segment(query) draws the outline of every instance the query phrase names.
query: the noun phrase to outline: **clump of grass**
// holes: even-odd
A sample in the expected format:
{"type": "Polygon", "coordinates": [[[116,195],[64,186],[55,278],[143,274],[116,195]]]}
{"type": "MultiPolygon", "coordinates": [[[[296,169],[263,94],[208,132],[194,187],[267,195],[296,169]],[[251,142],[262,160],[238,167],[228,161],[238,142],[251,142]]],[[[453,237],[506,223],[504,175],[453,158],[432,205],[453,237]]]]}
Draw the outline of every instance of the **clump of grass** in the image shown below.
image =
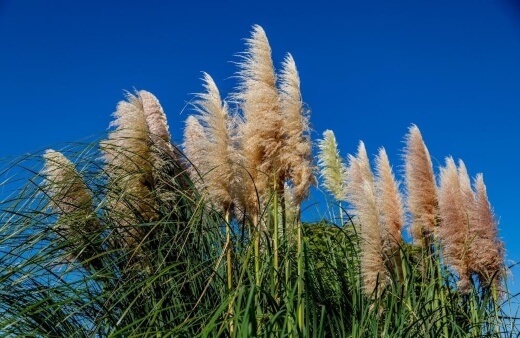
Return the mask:
{"type": "Polygon", "coordinates": [[[193,115],[187,118],[182,151],[172,143],[166,117],[158,99],[146,90],[131,94],[119,104],[107,140],[56,151],[8,164],[1,173],[2,188],[16,181],[2,179],[15,171],[28,183],[0,202],[0,333],[5,336],[110,337],[132,336],[315,337],[398,337],[511,336],[519,334],[514,319],[505,313],[510,301],[505,282],[504,247],[498,236],[497,224],[480,173],[472,184],[464,164],[448,158],[437,185],[430,157],[418,128],[412,125],[406,138],[404,179],[408,193],[405,199],[383,147],[374,160],[375,175],[364,143],[360,143],[356,155],[349,155],[345,166],[332,131],[326,131],[318,143],[318,162],[324,187],[340,205],[347,202],[351,212],[340,211],[341,220],[302,221],[301,205],[316,181],[309,122],[309,111],[302,100],[299,75],[293,57],[288,53],[277,73],[264,29],[255,25],[239,64],[237,92],[223,99],[213,78],[203,73],[203,92],[195,96],[193,115]],[[402,230],[410,226],[414,243],[404,241],[402,230]]]}

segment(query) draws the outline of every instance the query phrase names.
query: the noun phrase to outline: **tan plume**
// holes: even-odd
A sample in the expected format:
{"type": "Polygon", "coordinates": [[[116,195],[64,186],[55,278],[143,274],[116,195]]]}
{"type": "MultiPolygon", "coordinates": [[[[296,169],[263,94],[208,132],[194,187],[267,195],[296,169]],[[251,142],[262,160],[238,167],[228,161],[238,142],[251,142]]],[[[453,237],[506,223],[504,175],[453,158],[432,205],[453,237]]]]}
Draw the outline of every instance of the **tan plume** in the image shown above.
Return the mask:
{"type": "Polygon", "coordinates": [[[280,76],[280,91],[284,138],[283,148],[281,152],[281,163],[285,172],[284,177],[292,181],[294,202],[298,204],[307,197],[310,186],[316,184],[316,179],[313,172],[312,157],[312,144],[310,139],[309,114],[309,110],[304,109],[301,95],[299,75],[292,55],[288,54],[283,61],[280,76]]]}
{"type": "Polygon", "coordinates": [[[402,238],[401,231],[404,225],[404,209],[401,194],[399,190],[399,186],[394,176],[388,157],[384,148],[380,148],[379,153],[375,160],[376,164],[376,175],[377,173],[376,187],[378,203],[380,210],[380,218],[385,250],[388,253],[397,251],[402,242],[402,238]]]}
{"type": "Polygon", "coordinates": [[[494,286],[500,288],[505,270],[504,257],[505,248],[503,243],[498,236],[498,225],[491,206],[488,199],[486,188],[482,174],[478,174],[474,180],[475,202],[471,217],[473,225],[471,246],[472,250],[471,264],[472,268],[477,274],[479,279],[483,286],[494,286]]]}
{"type": "Polygon", "coordinates": [[[441,222],[438,232],[443,249],[442,251],[445,262],[453,268],[458,274],[460,279],[458,283],[459,288],[462,293],[466,293],[470,291],[471,285],[471,273],[469,265],[470,259],[469,237],[470,231],[469,214],[462,191],[458,171],[453,159],[449,156],[446,160],[446,166],[440,169],[440,183],[438,199],[439,203],[439,214],[441,222]]]}
{"type": "MultiPolygon", "coordinates": [[[[238,157],[234,142],[233,134],[234,122],[228,112],[228,107],[226,103],[222,101],[219,91],[215,83],[209,74],[205,73],[203,77],[205,92],[197,95],[197,100],[194,102],[195,108],[199,114],[200,126],[194,127],[194,135],[190,136],[198,137],[198,142],[204,147],[203,151],[199,149],[200,155],[204,155],[204,166],[198,168],[203,177],[212,201],[225,210],[226,210],[232,205],[235,198],[235,191],[240,183],[238,172],[238,157]],[[202,130],[197,131],[197,128],[202,128],[202,130]]],[[[200,162],[198,154],[194,154],[196,162],[200,162]]],[[[190,143],[190,140],[185,140],[185,145],[190,143]]],[[[188,151],[188,155],[191,159],[190,155],[193,151],[188,151]]]]}
{"type": "Polygon", "coordinates": [[[411,229],[411,234],[415,243],[424,245],[428,238],[434,231],[436,223],[436,187],[430,155],[417,126],[412,125],[406,137],[406,144],[404,157],[405,161],[405,172],[406,184],[408,195],[407,204],[413,218],[411,229]]]}
{"type": "Polygon", "coordinates": [[[196,186],[201,192],[205,190],[204,179],[204,173],[208,172],[209,165],[207,159],[207,150],[208,140],[203,127],[195,116],[189,115],[185,122],[184,137],[183,148],[186,155],[191,164],[188,169],[191,178],[196,186]]]}
{"type": "Polygon", "coordinates": [[[45,177],[42,189],[49,196],[52,208],[59,216],[58,225],[56,230],[63,240],[69,241],[72,248],[71,254],[66,259],[70,261],[79,258],[81,262],[89,260],[89,264],[100,267],[98,260],[92,258],[95,254],[96,249],[91,246],[92,240],[87,238],[95,235],[100,229],[100,224],[93,209],[92,200],[92,195],[79,172],[76,169],[73,163],[68,160],[62,153],[49,149],[44,154],[45,163],[42,173],[45,177]]]}
{"type": "Polygon", "coordinates": [[[244,184],[246,194],[244,202],[251,210],[259,210],[258,195],[262,197],[269,189],[280,174],[280,152],[283,141],[283,124],[274,68],[271,56],[271,49],[264,31],[260,26],[254,25],[251,38],[247,39],[247,50],[242,56],[242,60],[238,65],[240,69],[238,73],[240,84],[237,92],[234,96],[239,103],[243,113],[244,121],[239,126],[239,130],[244,169],[246,170],[244,184]]]}
{"type": "Polygon", "coordinates": [[[45,190],[49,195],[54,209],[61,214],[67,214],[75,212],[79,210],[90,210],[92,206],[92,196],[81,176],[77,171],[73,163],[68,160],[62,153],[49,149],[44,153],[45,165],[42,173],[46,178],[44,185],[45,190]]]}
{"type": "Polygon", "coordinates": [[[105,170],[109,178],[110,190],[107,196],[107,203],[113,215],[118,215],[114,219],[119,225],[117,230],[122,233],[125,241],[122,245],[135,247],[144,238],[144,228],[134,226],[157,218],[152,190],[153,180],[153,158],[148,125],[141,96],[128,93],[126,101],[120,101],[114,114],[115,120],[109,125],[116,128],[109,133],[108,140],[101,142],[101,148],[104,154],[106,165],[105,170]]]}
{"type": "Polygon", "coordinates": [[[158,99],[151,93],[147,91],[142,90],[138,92],[139,97],[142,102],[146,122],[153,144],[164,152],[172,152],[171,138],[166,116],[162,107],[158,99]]]}
{"type": "Polygon", "coordinates": [[[374,290],[379,291],[386,283],[387,279],[386,274],[386,270],[383,259],[381,228],[373,176],[363,142],[359,143],[357,156],[348,155],[349,163],[347,171],[347,182],[348,186],[347,201],[351,204],[354,209],[354,214],[359,218],[361,241],[361,271],[363,280],[364,290],[367,295],[372,295],[374,290]]]}

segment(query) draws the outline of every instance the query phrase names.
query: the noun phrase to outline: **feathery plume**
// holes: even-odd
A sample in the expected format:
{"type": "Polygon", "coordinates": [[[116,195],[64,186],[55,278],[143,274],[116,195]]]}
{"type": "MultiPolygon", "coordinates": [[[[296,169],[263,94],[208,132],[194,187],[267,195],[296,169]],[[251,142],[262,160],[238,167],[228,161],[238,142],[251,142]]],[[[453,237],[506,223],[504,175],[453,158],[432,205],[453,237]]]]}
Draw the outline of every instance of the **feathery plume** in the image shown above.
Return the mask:
{"type": "Polygon", "coordinates": [[[51,198],[53,209],[61,214],[69,214],[81,210],[91,210],[92,196],[81,176],[77,171],[73,164],[60,152],[49,149],[44,154],[45,164],[42,173],[46,178],[44,188],[51,198]]]}
{"type": "Polygon", "coordinates": [[[451,266],[458,274],[460,279],[458,283],[459,288],[462,293],[469,293],[471,286],[471,273],[469,265],[469,250],[468,241],[470,228],[469,219],[469,210],[466,209],[466,205],[460,182],[459,175],[455,164],[453,158],[449,157],[446,160],[446,166],[440,170],[440,183],[438,200],[439,204],[439,214],[441,222],[438,232],[443,248],[443,256],[447,264],[451,266]]]}
{"type": "MultiPolygon", "coordinates": [[[[62,153],[49,149],[44,154],[45,163],[42,173],[45,177],[43,189],[50,197],[52,209],[59,214],[59,220],[57,230],[58,234],[65,240],[72,240],[71,245],[74,249],[67,258],[68,262],[78,258],[82,261],[85,259],[91,259],[94,254],[94,248],[88,246],[90,240],[80,244],[76,241],[82,241],[86,237],[91,236],[97,232],[100,226],[92,206],[92,196],[83,179],[74,166],[62,153]]],[[[100,267],[99,263],[95,258],[89,262],[96,267],[100,267]]]]}
{"type": "Polygon", "coordinates": [[[330,130],[323,131],[323,139],[318,141],[318,166],[320,167],[320,171],[324,186],[334,197],[338,201],[345,201],[347,194],[346,178],[347,174],[347,168],[340,156],[334,133],[330,130]]]}
{"type": "Polygon", "coordinates": [[[208,169],[209,165],[207,161],[207,149],[208,141],[203,127],[195,116],[189,115],[185,122],[184,137],[183,148],[186,155],[191,164],[188,169],[190,175],[192,180],[200,192],[205,189],[203,182],[203,175],[208,169]]]}
{"type": "Polygon", "coordinates": [[[375,160],[376,164],[376,173],[377,177],[376,184],[376,188],[378,203],[380,210],[380,218],[384,242],[385,252],[389,253],[394,252],[398,249],[402,242],[402,238],[401,231],[404,224],[404,209],[400,192],[389,162],[387,154],[384,148],[380,148],[379,153],[375,160]]]}
{"type": "Polygon", "coordinates": [[[498,231],[497,222],[487,196],[487,193],[482,174],[478,174],[474,180],[475,198],[474,208],[472,211],[471,220],[473,224],[472,234],[471,249],[472,254],[471,261],[472,268],[477,274],[480,281],[483,286],[489,286],[493,285],[499,287],[502,281],[502,274],[505,270],[504,257],[504,244],[498,237],[498,231]]]}
{"type": "Polygon", "coordinates": [[[172,186],[173,182],[170,177],[175,177],[186,170],[182,165],[181,156],[178,150],[172,146],[170,134],[166,116],[162,107],[159,101],[152,93],[142,90],[137,93],[142,103],[145,118],[149,133],[150,151],[150,160],[153,166],[152,173],[154,192],[158,199],[163,204],[170,202],[174,204],[177,196],[177,187],[172,186]]]}
{"type": "Polygon", "coordinates": [[[171,138],[165,113],[158,99],[151,93],[144,90],[138,92],[139,97],[142,102],[143,110],[146,122],[153,144],[163,152],[172,152],[171,138]]]}
{"type": "Polygon", "coordinates": [[[238,65],[239,67],[238,77],[240,81],[238,92],[234,95],[240,104],[245,120],[239,125],[239,129],[244,167],[247,172],[244,184],[247,194],[244,203],[253,210],[259,210],[257,194],[261,196],[269,190],[273,179],[277,179],[280,174],[280,150],[283,142],[282,131],[282,120],[274,67],[271,57],[271,49],[264,31],[260,26],[254,25],[251,38],[246,40],[247,48],[242,60],[238,65]]]}
{"type": "Polygon", "coordinates": [[[282,64],[282,70],[280,76],[280,93],[283,124],[284,141],[281,158],[282,165],[285,172],[284,176],[292,181],[294,202],[298,204],[307,197],[310,186],[316,183],[316,179],[313,173],[312,158],[312,146],[309,134],[310,133],[309,122],[309,111],[303,108],[300,87],[300,80],[294,59],[290,53],[285,58],[282,64]]]}
{"type": "Polygon", "coordinates": [[[423,141],[422,136],[417,126],[412,125],[406,138],[406,144],[404,157],[405,161],[405,171],[406,183],[408,194],[408,207],[413,217],[413,222],[411,228],[411,234],[415,242],[423,245],[428,242],[427,238],[433,233],[436,223],[436,187],[430,155],[423,141]]]}
{"type": "Polygon", "coordinates": [[[197,95],[197,100],[194,102],[196,111],[200,114],[199,118],[202,123],[194,127],[196,133],[200,134],[199,139],[203,137],[202,143],[205,147],[203,151],[205,164],[208,167],[199,167],[203,176],[212,201],[221,207],[226,210],[232,206],[235,197],[234,190],[238,184],[237,165],[237,156],[232,133],[233,123],[232,118],[229,116],[227,104],[223,102],[217,87],[215,83],[209,74],[205,73],[203,77],[205,92],[197,95]],[[202,128],[202,130],[197,131],[197,128],[202,128]]]}
{"type": "Polygon", "coordinates": [[[348,186],[347,201],[354,207],[354,211],[359,219],[360,224],[361,246],[361,271],[363,280],[364,290],[367,295],[371,295],[377,286],[379,291],[386,284],[386,271],[382,254],[382,241],[380,223],[373,176],[363,142],[359,142],[358,153],[356,157],[349,155],[349,164],[347,170],[347,182],[348,186]]]}
{"type": "Polygon", "coordinates": [[[116,128],[109,133],[108,140],[101,142],[101,146],[106,164],[105,169],[110,181],[110,190],[107,197],[107,203],[112,213],[118,215],[114,220],[118,222],[119,227],[117,229],[123,236],[125,242],[123,246],[134,246],[141,241],[144,235],[144,229],[133,226],[137,224],[150,221],[157,217],[155,210],[151,188],[153,180],[153,159],[149,136],[150,135],[141,97],[127,93],[127,101],[120,101],[114,114],[115,120],[109,125],[116,128]]]}
{"type": "Polygon", "coordinates": [[[471,182],[464,162],[459,158],[457,170],[461,191],[465,205],[464,204],[465,209],[469,211],[471,209],[474,199],[474,193],[471,186],[471,182]]]}

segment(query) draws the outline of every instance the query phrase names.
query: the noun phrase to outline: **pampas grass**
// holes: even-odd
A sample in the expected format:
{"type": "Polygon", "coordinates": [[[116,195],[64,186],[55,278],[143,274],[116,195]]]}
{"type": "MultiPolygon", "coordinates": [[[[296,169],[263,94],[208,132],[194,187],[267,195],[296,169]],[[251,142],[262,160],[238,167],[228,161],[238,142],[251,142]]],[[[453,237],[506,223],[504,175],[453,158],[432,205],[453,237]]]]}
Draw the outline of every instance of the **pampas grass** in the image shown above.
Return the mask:
{"type": "Polygon", "coordinates": [[[282,176],[292,181],[292,189],[293,201],[297,205],[308,196],[309,187],[315,184],[316,182],[312,160],[312,146],[310,138],[309,113],[303,106],[300,89],[300,80],[294,59],[291,54],[288,54],[283,61],[280,76],[280,90],[281,108],[283,119],[283,130],[284,140],[280,158],[282,169],[285,173],[282,176]]]}
{"type": "MultiPolygon", "coordinates": [[[[234,129],[234,120],[229,116],[227,104],[222,102],[217,86],[209,74],[204,73],[203,81],[206,92],[198,94],[194,106],[199,115],[200,125],[189,127],[187,121],[187,130],[194,128],[194,135],[186,135],[184,143],[188,156],[194,152],[193,148],[203,148],[195,151],[204,157],[204,166],[196,165],[199,170],[204,170],[201,174],[210,197],[210,201],[215,204],[224,211],[229,209],[236,198],[236,189],[240,182],[238,172],[238,158],[232,133],[234,129]]],[[[201,160],[199,155],[195,155],[196,162],[201,160]]]]}
{"type": "Polygon", "coordinates": [[[349,188],[347,200],[354,208],[353,213],[358,217],[361,239],[361,271],[363,279],[364,290],[367,295],[371,295],[375,291],[377,296],[380,290],[376,290],[376,288],[382,289],[386,282],[386,271],[383,260],[382,243],[383,245],[380,223],[380,214],[377,202],[373,175],[370,166],[364,143],[360,142],[358,148],[357,156],[348,155],[349,163],[347,173],[347,182],[349,188]]]}
{"type": "Polygon", "coordinates": [[[437,188],[430,158],[418,128],[412,125],[406,138],[405,173],[414,244],[401,237],[402,226],[408,226],[398,183],[383,147],[375,158],[374,176],[364,144],[360,143],[356,155],[348,155],[348,167],[343,163],[332,131],[326,131],[319,143],[318,159],[324,188],[353,212],[346,222],[324,219],[309,223],[302,219],[302,203],[314,181],[308,109],[302,101],[299,75],[291,54],[286,55],[277,78],[264,30],[255,25],[239,66],[239,85],[231,100],[223,99],[213,79],[204,72],[202,93],[196,94],[184,133],[184,154],[172,143],[166,116],[156,96],[141,90],[119,103],[107,141],[63,151],[74,163],[52,149],[43,154],[44,165],[31,157],[0,170],[0,188],[6,189],[4,176],[36,164],[25,186],[0,201],[0,335],[27,337],[300,337],[467,337],[517,335],[515,320],[503,309],[508,303],[505,279],[504,248],[481,174],[471,183],[464,163],[448,157],[437,188]]]}
{"type": "Polygon", "coordinates": [[[244,206],[249,210],[255,210],[257,214],[261,207],[259,197],[262,198],[271,188],[279,177],[281,168],[280,154],[283,144],[283,123],[274,67],[271,57],[271,49],[264,30],[260,26],[254,25],[251,38],[246,40],[247,49],[238,65],[239,69],[238,76],[240,83],[238,90],[234,97],[238,102],[243,114],[243,122],[239,124],[240,149],[243,159],[243,167],[247,172],[245,176],[244,187],[246,194],[243,201],[244,206]]]}
{"type": "Polygon", "coordinates": [[[44,188],[51,198],[52,207],[60,214],[64,215],[81,211],[87,211],[87,213],[92,213],[92,196],[81,176],[75,168],[73,163],[68,160],[62,153],[49,149],[44,153],[45,164],[42,173],[46,178],[44,188]]]}
{"type": "Polygon", "coordinates": [[[400,251],[403,246],[403,240],[401,232],[405,224],[404,212],[404,208],[401,194],[399,190],[399,185],[394,176],[388,157],[384,148],[380,148],[379,152],[375,159],[376,179],[375,183],[378,209],[380,214],[379,217],[383,247],[383,258],[389,273],[393,274],[393,278],[399,278],[401,282],[403,280],[400,251]]]}
{"type": "MultiPolygon", "coordinates": [[[[108,139],[100,143],[106,163],[106,173],[110,180],[111,193],[107,202],[115,210],[120,210],[119,224],[126,226],[142,220],[151,220],[157,216],[155,210],[150,188],[153,180],[153,168],[152,151],[149,140],[150,135],[146,116],[144,112],[143,101],[139,94],[133,95],[129,93],[126,101],[120,101],[114,114],[115,120],[109,125],[115,129],[109,133],[108,139]]],[[[130,234],[129,241],[139,240],[137,238],[132,238],[139,229],[129,229],[130,234]]]]}
{"type": "Polygon", "coordinates": [[[377,178],[376,183],[376,187],[378,202],[380,209],[380,218],[385,239],[384,242],[385,251],[396,251],[402,243],[402,238],[401,231],[405,223],[404,214],[404,208],[401,194],[399,190],[399,186],[394,176],[388,157],[384,148],[380,148],[378,155],[375,160],[376,164],[376,172],[377,178]]]}
{"type": "Polygon", "coordinates": [[[323,182],[322,184],[326,190],[330,192],[337,201],[346,201],[347,191],[346,178],[347,168],[340,155],[334,133],[330,130],[323,131],[323,139],[318,140],[318,164],[323,182]]]}
{"type": "Polygon", "coordinates": [[[73,248],[65,259],[71,262],[77,260],[81,262],[91,261],[84,264],[92,264],[99,266],[100,262],[96,259],[91,259],[97,249],[92,247],[90,237],[95,236],[100,232],[101,226],[93,208],[93,202],[92,195],[90,191],[72,162],[69,161],[62,153],[49,149],[43,156],[45,163],[42,172],[45,178],[42,189],[44,193],[48,195],[52,209],[59,215],[56,225],[56,231],[62,241],[73,248]]]}
{"type": "Polygon", "coordinates": [[[469,211],[466,207],[456,166],[452,157],[446,158],[446,166],[441,168],[439,194],[438,196],[439,204],[439,211],[441,222],[438,232],[441,239],[443,249],[442,253],[446,263],[457,271],[459,278],[458,286],[462,293],[467,293],[471,290],[470,278],[471,272],[469,268],[470,256],[469,238],[470,230],[470,217],[469,211]]]}
{"type": "Polygon", "coordinates": [[[472,268],[476,272],[481,283],[484,287],[495,286],[497,290],[502,291],[502,284],[505,272],[504,255],[505,251],[503,242],[498,238],[498,225],[491,206],[488,199],[486,188],[482,174],[478,174],[474,181],[475,198],[474,203],[474,208],[471,215],[471,220],[473,223],[471,246],[473,255],[471,261],[472,268]]]}
{"type": "Polygon", "coordinates": [[[407,200],[408,208],[413,218],[411,229],[411,234],[416,244],[428,245],[430,235],[434,233],[436,222],[436,208],[437,204],[436,197],[436,185],[430,156],[418,127],[414,125],[409,128],[409,133],[405,136],[406,145],[404,153],[406,186],[408,195],[407,200]]]}
{"type": "Polygon", "coordinates": [[[204,174],[210,167],[207,158],[207,145],[208,141],[203,127],[197,117],[190,115],[185,122],[183,147],[184,152],[189,160],[190,164],[188,171],[192,180],[198,188],[199,192],[206,192],[205,186],[203,181],[204,179],[204,174]]]}

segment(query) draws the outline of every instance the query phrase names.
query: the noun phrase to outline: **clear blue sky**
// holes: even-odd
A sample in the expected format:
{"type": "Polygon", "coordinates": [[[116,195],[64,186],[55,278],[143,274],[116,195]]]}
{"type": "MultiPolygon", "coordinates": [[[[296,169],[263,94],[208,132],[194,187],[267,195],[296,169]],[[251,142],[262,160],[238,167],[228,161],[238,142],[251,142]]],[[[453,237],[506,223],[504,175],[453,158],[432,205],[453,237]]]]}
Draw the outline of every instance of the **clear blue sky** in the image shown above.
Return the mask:
{"type": "Polygon", "coordinates": [[[236,54],[244,50],[244,38],[248,37],[253,24],[260,24],[269,36],[275,63],[279,65],[287,51],[293,54],[300,72],[303,97],[311,108],[315,139],[326,129],[334,129],[343,155],[354,153],[359,139],[364,141],[370,154],[375,154],[379,146],[385,146],[396,169],[401,169],[400,155],[403,137],[411,123],[419,125],[436,167],[443,162],[446,155],[464,159],[471,176],[483,171],[491,202],[500,221],[500,235],[506,243],[508,259],[520,262],[520,223],[518,195],[520,191],[519,167],[520,59],[520,6],[512,0],[466,1],[328,1],[193,1],[38,1],[0,0],[0,158],[18,155],[104,132],[118,101],[122,99],[124,90],[147,89],[158,97],[167,113],[173,138],[181,142],[182,123],[187,116],[186,104],[201,87],[201,71],[210,72],[224,95],[233,90],[236,54]]]}

